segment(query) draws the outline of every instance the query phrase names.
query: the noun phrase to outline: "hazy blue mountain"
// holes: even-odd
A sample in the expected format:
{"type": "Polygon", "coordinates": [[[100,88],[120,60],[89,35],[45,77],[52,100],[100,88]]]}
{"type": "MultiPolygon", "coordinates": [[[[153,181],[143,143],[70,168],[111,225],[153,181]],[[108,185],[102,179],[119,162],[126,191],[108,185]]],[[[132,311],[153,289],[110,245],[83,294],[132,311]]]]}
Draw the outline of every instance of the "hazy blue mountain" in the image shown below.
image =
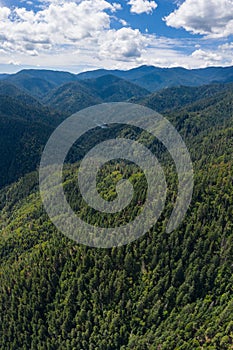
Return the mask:
{"type": "Polygon", "coordinates": [[[87,79],[91,79],[98,78],[105,75],[112,75],[124,78],[124,77],[129,80],[132,80],[132,75],[136,80],[136,78],[140,78],[146,74],[150,73],[150,72],[154,71],[155,67],[153,66],[142,66],[140,67],[135,68],[128,70],[114,70],[100,69],[89,71],[84,72],[77,74],[78,79],[84,80],[87,79]]]}
{"type": "Polygon", "coordinates": [[[200,69],[195,69],[189,70],[181,67],[171,68],[160,68],[152,66],[143,66],[125,71],[121,70],[107,70],[103,69],[81,73],[76,75],[67,72],[46,70],[32,70],[34,69],[23,70],[15,74],[9,75],[2,75],[1,80],[6,80],[14,84],[23,89],[35,97],[44,98],[52,89],[69,82],[73,82],[77,80],[97,79],[106,75],[108,76],[112,75],[126,80],[152,92],[160,90],[168,87],[181,86],[200,86],[205,84],[233,82],[233,67],[212,67],[200,69]]]}
{"type": "Polygon", "coordinates": [[[101,76],[111,74],[123,78],[132,82],[151,91],[159,90],[164,88],[182,85],[191,86],[199,86],[215,82],[224,83],[233,81],[233,67],[213,67],[189,70],[181,67],[173,68],[161,68],[150,66],[143,66],[126,71],[114,70],[103,70],[103,69],[94,71],[86,72],[78,74],[78,79],[91,79],[101,77],[101,76]]]}
{"type": "Polygon", "coordinates": [[[29,70],[23,70],[15,74],[7,76],[6,80],[14,84],[20,88],[22,88],[32,95],[40,98],[46,95],[50,91],[54,88],[64,83],[76,80],[76,76],[70,73],[66,72],[55,71],[45,70],[35,70],[31,69],[29,70]]]}
{"type": "Polygon", "coordinates": [[[23,70],[14,75],[15,76],[20,76],[25,74],[31,77],[39,79],[43,79],[56,85],[60,85],[73,80],[76,80],[76,75],[68,72],[61,71],[33,69],[29,69],[27,70],[23,70]]]}

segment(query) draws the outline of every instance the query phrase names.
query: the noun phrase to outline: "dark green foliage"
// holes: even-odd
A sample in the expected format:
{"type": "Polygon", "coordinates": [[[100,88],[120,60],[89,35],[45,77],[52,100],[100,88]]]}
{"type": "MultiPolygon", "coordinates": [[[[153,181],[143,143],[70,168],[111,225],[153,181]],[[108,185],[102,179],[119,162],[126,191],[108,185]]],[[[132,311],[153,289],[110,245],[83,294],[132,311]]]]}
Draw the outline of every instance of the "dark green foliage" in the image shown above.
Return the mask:
{"type": "MultiPolygon", "coordinates": [[[[5,185],[11,183],[16,180],[21,176],[36,169],[36,168],[39,163],[41,153],[45,144],[56,125],[65,118],[61,113],[53,112],[46,107],[42,106],[40,103],[22,92],[16,94],[11,97],[8,95],[0,95],[0,148],[1,152],[0,163],[0,188],[5,185]]],[[[14,87],[10,90],[13,91],[14,87]]]]}
{"type": "MultiPolygon", "coordinates": [[[[11,183],[16,180],[21,176],[31,171],[35,170],[39,163],[41,153],[45,144],[55,127],[67,116],[84,108],[103,102],[105,90],[98,91],[99,83],[103,84],[102,77],[99,81],[88,82],[87,84],[76,82],[68,83],[51,91],[43,101],[52,107],[47,107],[29,94],[25,92],[25,86],[23,90],[8,82],[8,80],[21,79],[26,76],[35,79],[35,84],[39,83],[35,71],[25,71],[13,76],[7,80],[0,82],[0,147],[1,151],[0,168],[0,188],[5,185],[11,183]]],[[[113,77],[108,77],[109,82],[107,86],[108,93],[112,94],[112,100],[118,100],[123,98],[127,99],[135,94],[138,96],[144,96],[147,91],[123,80],[113,77]]],[[[46,71],[40,74],[51,80],[55,74],[56,79],[54,85],[60,83],[62,79],[69,79],[72,75],[46,71]]],[[[75,160],[80,159],[75,151],[75,160]]]]}
{"type": "Polygon", "coordinates": [[[192,109],[195,106],[201,110],[203,109],[203,104],[209,103],[210,107],[213,103],[212,97],[217,101],[221,101],[222,95],[223,97],[227,91],[232,93],[233,89],[233,84],[213,84],[209,85],[205,85],[200,87],[189,87],[185,86],[170,88],[165,89],[155,93],[148,96],[142,100],[133,98],[131,102],[139,103],[156,110],[161,113],[165,113],[172,110],[190,106],[192,109]],[[194,102],[196,104],[193,106],[194,102]]]}
{"type": "Polygon", "coordinates": [[[42,106],[38,101],[38,100],[33,97],[28,93],[22,89],[19,88],[13,84],[6,81],[0,81],[0,96],[7,96],[13,98],[22,103],[27,103],[31,107],[38,108],[39,106],[42,107],[42,106]]]}
{"type": "Polygon", "coordinates": [[[102,100],[90,89],[83,84],[78,82],[70,82],[72,83],[67,83],[51,91],[43,100],[44,103],[59,111],[62,111],[68,115],[70,115],[80,110],[102,102],[102,100]]]}
{"type": "Polygon", "coordinates": [[[120,78],[113,75],[106,75],[95,79],[85,80],[84,79],[83,83],[94,91],[97,96],[102,99],[103,102],[114,102],[125,101],[133,97],[137,97],[137,98],[145,96],[149,94],[149,91],[139,86],[120,78]]]}
{"type": "Polygon", "coordinates": [[[196,180],[199,185],[196,189],[192,206],[182,227],[171,234],[165,233],[161,220],[150,233],[140,240],[126,247],[107,250],[86,248],[75,244],[57,233],[44,214],[38,195],[34,193],[16,203],[14,209],[2,210],[1,268],[1,312],[2,318],[0,326],[5,331],[1,341],[2,349],[31,348],[36,344],[37,348],[68,349],[158,349],[191,349],[201,347],[208,349],[216,348],[229,349],[232,343],[232,269],[232,227],[230,219],[232,211],[232,183],[229,183],[233,168],[229,163],[217,163],[199,171],[196,180]],[[222,178],[226,179],[223,185],[222,178]]]}
{"type": "Polygon", "coordinates": [[[134,96],[137,98],[141,98],[150,93],[148,91],[140,87],[125,80],[109,75],[99,78],[76,82],[67,83],[51,91],[43,100],[44,103],[59,111],[63,111],[69,115],[87,107],[105,102],[113,102],[126,101],[134,96]]]}
{"type": "MultiPolygon", "coordinates": [[[[192,203],[183,223],[171,234],[166,233],[166,224],[176,198],[177,182],[174,165],[161,145],[149,136],[127,127],[100,129],[94,130],[83,139],[82,152],[86,152],[97,140],[114,135],[138,139],[158,154],[165,171],[169,189],[167,202],[161,218],[147,234],[137,241],[124,247],[105,250],[88,248],[72,242],[58,232],[49,220],[43,208],[38,191],[37,174],[33,173],[22,178],[16,183],[0,191],[1,212],[0,217],[1,238],[0,243],[0,349],[103,350],[181,350],[214,349],[227,350],[233,347],[233,272],[232,268],[233,248],[233,166],[232,89],[214,86],[199,88],[193,100],[188,88],[174,90],[170,97],[172,101],[177,101],[177,111],[169,111],[167,116],[180,132],[189,148],[194,163],[195,175],[195,185],[192,203]],[[182,97],[183,92],[191,99],[186,104],[182,97]]],[[[75,211],[88,221],[104,224],[104,220],[118,225],[134,217],[144,200],[142,192],[144,178],[139,168],[129,164],[125,167],[124,161],[106,164],[98,175],[98,188],[104,199],[112,200],[116,194],[116,182],[124,175],[134,184],[135,194],[134,202],[127,215],[105,216],[95,213],[84,205],[77,187],[78,164],[66,165],[64,169],[64,187],[67,198],[75,211]]]]}

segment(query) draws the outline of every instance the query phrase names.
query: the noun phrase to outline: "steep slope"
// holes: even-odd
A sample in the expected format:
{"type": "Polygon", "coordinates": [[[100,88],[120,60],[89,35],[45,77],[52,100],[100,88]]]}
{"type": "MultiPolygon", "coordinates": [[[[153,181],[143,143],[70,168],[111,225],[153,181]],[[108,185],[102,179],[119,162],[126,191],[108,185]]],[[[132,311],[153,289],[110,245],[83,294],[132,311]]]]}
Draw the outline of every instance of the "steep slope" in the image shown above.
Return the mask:
{"type": "Polygon", "coordinates": [[[161,113],[167,112],[171,110],[178,109],[187,106],[187,105],[196,103],[195,106],[198,105],[201,100],[205,101],[205,103],[216,96],[216,99],[220,98],[219,94],[227,92],[227,91],[232,92],[233,90],[233,83],[227,84],[217,84],[205,85],[198,87],[191,87],[183,86],[164,89],[154,93],[147,96],[143,99],[131,99],[131,102],[139,103],[151,108],[161,113]]]}
{"type": "MultiPolygon", "coordinates": [[[[183,223],[177,230],[168,234],[165,229],[167,220],[176,197],[176,178],[173,165],[164,157],[163,165],[169,185],[168,202],[160,219],[150,232],[139,240],[124,247],[105,250],[88,248],[71,241],[57,232],[44,211],[39,197],[36,174],[30,174],[15,184],[0,191],[1,212],[0,217],[1,236],[0,245],[0,350],[28,349],[143,350],[158,350],[231,349],[233,345],[233,272],[232,268],[233,246],[233,226],[232,222],[233,204],[233,163],[232,156],[233,120],[232,91],[223,91],[220,99],[215,96],[201,102],[197,111],[198,103],[183,107],[183,114],[169,112],[168,117],[178,129],[188,145],[194,163],[195,175],[195,186],[192,203],[183,223]]],[[[75,165],[64,169],[64,188],[68,199],[75,211],[85,219],[103,223],[101,214],[83,207],[77,185],[77,169],[75,165]]],[[[99,186],[111,183],[104,194],[110,196],[115,195],[115,184],[125,174],[123,162],[116,166],[108,164],[103,170],[99,186]]],[[[134,212],[139,209],[141,171],[132,167],[127,172],[136,189],[134,212]]],[[[140,138],[153,149],[157,144],[139,133],[140,138]]],[[[134,131],[127,130],[128,137],[135,136],[134,131]]],[[[117,135],[125,137],[125,130],[120,130],[117,135]]],[[[122,218],[116,215],[114,223],[118,223],[122,218]]]]}
{"type": "Polygon", "coordinates": [[[71,114],[81,109],[97,104],[105,102],[114,102],[125,101],[133,97],[143,97],[149,94],[148,91],[134,84],[117,77],[111,75],[108,75],[95,79],[84,80],[79,82],[73,82],[64,84],[53,90],[43,99],[44,103],[58,110],[71,114]]]}
{"type": "Polygon", "coordinates": [[[20,103],[26,103],[27,105],[36,109],[37,107],[43,108],[42,104],[35,98],[28,93],[23,89],[18,88],[18,87],[13,84],[8,82],[9,81],[2,80],[4,81],[0,81],[0,96],[6,96],[15,99],[20,103]]]}
{"type": "MultiPolygon", "coordinates": [[[[199,348],[228,350],[232,345],[232,313],[233,309],[232,296],[232,227],[230,219],[232,208],[232,163],[223,163],[219,161],[195,173],[198,184],[190,212],[180,229],[169,235],[165,232],[161,222],[148,235],[139,241],[126,247],[106,251],[85,248],[70,241],[56,232],[44,213],[37,193],[33,192],[22,200],[16,202],[11,214],[3,209],[1,218],[2,234],[0,250],[1,258],[0,278],[1,342],[0,349],[46,348],[79,349],[148,349],[192,349],[199,348]]],[[[5,196],[14,196],[13,192],[21,186],[22,182],[9,189],[5,196]]],[[[75,181],[71,181],[69,187],[74,189],[75,181]]]]}
{"type": "Polygon", "coordinates": [[[142,97],[148,95],[149,91],[125,80],[117,77],[113,75],[106,75],[95,79],[90,79],[82,81],[87,86],[94,91],[95,94],[105,102],[114,102],[125,101],[133,97],[142,97]]]}
{"type": "Polygon", "coordinates": [[[71,82],[58,87],[51,91],[42,101],[47,105],[52,106],[55,110],[61,111],[69,115],[78,111],[82,109],[102,102],[102,101],[93,91],[83,84],[78,82],[71,82]]]}
{"type": "Polygon", "coordinates": [[[46,125],[50,125],[55,126],[64,119],[64,114],[55,112],[42,104],[32,97],[17,90],[18,94],[13,95],[9,96],[8,94],[0,95],[0,115],[10,119],[12,117],[14,117],[29,121],[30,122],[40,122],[46,125]]]}
{"type": "MultiPolygon", "coordinates": [[[[107,95],[105,88],[110,91],[112,95],[120,97],[124,94],[126,99],[136,92],[139,96],[143,96],[144,90],[120,79],[113,77],[108,77],[104,88],[103,86],[104,80],[99,81],[90,81],[86,84],[77,82],[68,83],[57,88],[51,91],[43,101],[50,106],[50,108],[43,105],[36,99],[27,93],[25,87],[22,89],[5,80],[0,82],[0,108],[1,148],[0,171],[0,187],[10,183],[26,173],[35,169],[39,162],[41,151],[53,129],[67,116],[84,108],[93,105],[104,102],[99,96],[107,95]],[[102,85],[102,90],[98,88],[98,84],[102,85]]],[[[53,79],[53,72],[48,72],[48,77],[53,79]]],[[[35,76],[36,83],[38,85],[38,80],[35,76]]],[[[65,79],[62,73],[61,79],[65,79]]],[[[57,78],[56,82],[60,83],[57,78]]],[[[18,75],[22,78],[21,74],[18,75]]]]}
{"type": "MultiPolygon", "coordinates": [[[[21,92],[17,90],[16,98],[15,98],[0,94],[0,148],[1,152],[0,163],[0,188],[5,185],[14,181],[23,175],[35,169],[39,162],[41,151],[53,129],[66,117],[61,113],[54,112],[43,106],[37,101],[21,92]]],[[[14,88],[10,87],[9,91],[13,92],[14,88]]]]}

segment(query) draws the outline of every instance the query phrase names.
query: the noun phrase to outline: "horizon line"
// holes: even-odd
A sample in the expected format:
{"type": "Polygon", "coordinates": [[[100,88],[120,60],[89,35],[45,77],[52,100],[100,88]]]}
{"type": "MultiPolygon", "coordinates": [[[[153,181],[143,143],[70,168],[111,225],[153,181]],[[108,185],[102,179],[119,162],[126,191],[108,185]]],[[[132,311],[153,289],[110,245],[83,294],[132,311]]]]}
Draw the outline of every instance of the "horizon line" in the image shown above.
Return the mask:
{"type": "MultiPolygon", "coordinates": [[[[69,73],[74,75],[78,75],[84,73],[98,71],[102,70],[109,71],[125,71],[125,72],[146,67],[151,67],[159,69],[182,69],[190,71],[197,70],[202,70],[214,68],[216,69],[219,68],[229,68],[233,67],[233,65],[229,65],[225,66],[223,65],[202,67],[189,68],[182,66],[174,66],[170,67],[166,66],[159,66],[143,64],[144,65],[140,65],[127,69],[112,68],[96,67],[90,67],[85,70],[81,70],[76,72],[71,72],[73,71],[65,68],[51,67],[41,67],[27,66],[23,67],[23,66],[19,69],[15,71],[12,72],[0,71],[0,75],[13,75],[19,73],[23,71],[43,71],[58,72],[69,73]]],[[[5,67],[5,65],[10,67],[12,65],[3,64],[5,67]]]]}

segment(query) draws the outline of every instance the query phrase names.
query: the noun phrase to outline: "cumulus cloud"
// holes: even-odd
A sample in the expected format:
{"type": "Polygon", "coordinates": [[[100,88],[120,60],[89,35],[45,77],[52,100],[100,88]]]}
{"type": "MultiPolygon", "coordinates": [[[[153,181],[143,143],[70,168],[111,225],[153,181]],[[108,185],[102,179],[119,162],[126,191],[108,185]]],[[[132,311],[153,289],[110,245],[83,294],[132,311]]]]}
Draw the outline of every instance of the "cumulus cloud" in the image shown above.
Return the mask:
{"type": "Polygon", "coordinates": [[[65,51],[67,55],[74,53],[80,57],[92,56],[101,61],[105,56],[112,60],[129,61],[140,57],[146,45],[147,39],[138,29],[125,28],[127,22],[123,20],[120,22],[123,27],[117,30],[111,28],[111,24],[112,14],[121,8],[121,5],[116,3],[111,4],[104,0],[90,0],[76,1],[50,0],[44,2],[45,6],[37,11],[30,11],[24,8],[18,8],[10,9],[5,7],[1,8],[0,35],[0,50],[9,54],[16,54],[25,55],[33,57],[46,55],[58,55],[62,56],[65,51]]]}
{"type": "Polygon", "coordinates": [[[212,65],[216,63],[217,61],[218,65],[222,60],[222,55],[216,52],[208,51],[201,49],[197,49],[199,50],[195,50],[192,54],[192,57],[196,58],[208,63],[208,65],[212,65]]]}
{"type": "MultiPolygon", "coordinates": [[[[117,3],[111,3],[106,0],[40,0],[41,7],[30,11],[22,7],[11,8],[0,6],[0,51],[2,64],[21,62],[20,68],[24,66],[37,66],[76,71],[78,67],[97,67],[128,69],[141,64],[147,64],[170,67],[175,66],[182,66],[190,68],[213,65],[228,65],[233,64],[232,55],[233,46],[225,40],[218,40],[219,47],[212,45],[213,40],[181,39],[170,39],[140,32],[140,30],[131,28],[129,23],[119,17],[116,13],[122,7],[117,3]],[[117,20],[118,22],[117,29],[113,29],[112,24],[117,20]]],[[[133,9],[133,3],[139,5],[143,3],[146,7],[137,8],[135,13],[150,13],[148,3],[156,8],[156,3],[152,1],[131,1],[131,13],[133,9]]],[[[197,0],[191,0],[197,4],[197,0]]],[[[210,4],[214,0],[209,0],[210,4]]]]}
{"type": "Polygon", "coordinates": [[[215,38],[226,37],[233,34],[233,0],[185,0],[178,8],[168,16],[164,18],[167,25],[176,28],[183,28],[188,31],[194,34],[199,34],[215,38]]]}
{"type": "Polygon", "coordinates": [[[128,5],[132,6],[131,7],[130,11],[131,13],[140,14],[145,13],[149,14],[153,12],[157,7],[158,6],[155,1],[143,0],[130,0],[129,2],[128,0],[128,5]]]}
{"type": "Polygon", "coordinates": [[[7,8],[1,8],[0,35],[0,47],[6,50],[21,51],[25,51],[30,54],[36,50],[50,49],[58,45],[71,45],[78,41],[88,38],[92,38],[97,36],[99,32],[106,30],[110,27],[110,16],[105,10],[116,11],[116,5],[112,5],[104,0],[87,0],[79,3],[73,2],[63,2],[58,4],[54,1],[46,7],[37,12],[29,11],[24,8],[16,8],[11,10],[7,8]]]}
{"type": "Polygon", "coordinates": [[[8,18],[11,12],[9,8],[5,7],[1,7],[0,10],[1,8],[0,13],[0,21],[1,21],[5,22],[8,18]]]}
{"type": "Polygon", "coordinates": [[[191,59],[198,62],[202,62],[200,65],[204,67],[209,66],[222,66],[220,65],[228,66],[233,65],[233,43],[225,43],[227,44],[218,45],[217,47],[210,49],[212,48],[197,48],[191,55],[191,59]]]}
{"type": "Polygon", "coordinates": [[[129,61],[133,59],[141,57],[142,54],[149,42],[147,37],[141,34],[139,30],[134,30],[130,28],[122,28],[118,30],[112,30],[108,31],[101,41],[100,46],[100,57],[109,57],[112,59],[129,61]]]}
{"type": "Polygon", "coordinates": [[[228,51],[226,52],[230,51],[232,55],[233,58],[233,42],[228,42],[230,43],[226,43],[224,44],[219,46],[220,49],[224,51],[228,51]]]}

